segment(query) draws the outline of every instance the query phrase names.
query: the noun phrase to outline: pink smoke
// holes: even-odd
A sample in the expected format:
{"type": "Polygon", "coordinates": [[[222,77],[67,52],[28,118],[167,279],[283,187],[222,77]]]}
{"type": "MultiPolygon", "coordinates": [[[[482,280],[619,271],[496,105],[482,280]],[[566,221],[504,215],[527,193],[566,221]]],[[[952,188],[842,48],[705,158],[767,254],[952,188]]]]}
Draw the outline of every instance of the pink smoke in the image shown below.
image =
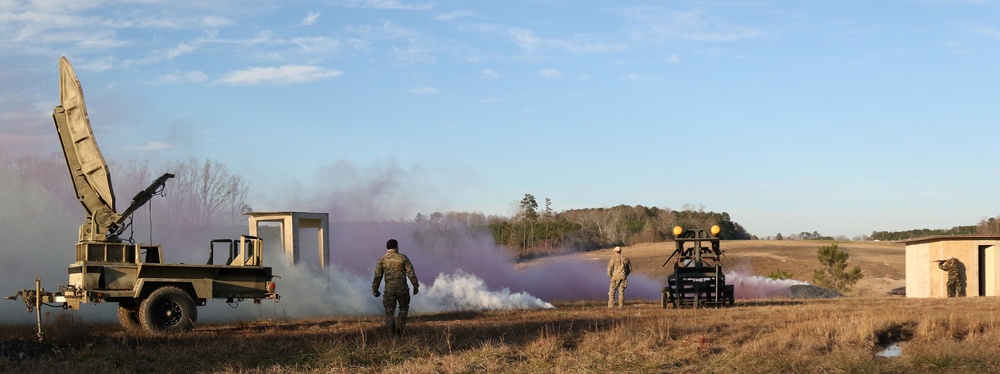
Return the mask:
{"type": "MultiPolygon", "coordinates": [[[[574,259],[544,260],[519,268],[505,250],[494,242],[492,236],[485,230],[468,228],[459,225],[389,222],[385,223],[340,223],[332,226],[332,262],[350,272],[371,276],[375,262],[385,251],[385,241],[391,238],[398,239],[401,252],[409,256],[421,281],[429,281],[439,274],[449,274],[459,270],[482,278],[490,289],[508,288],[515,292],[525,292],[548,301],[561,300],[604,300],[607,296],[609,280],[606,274],[606,263],[574,259]]],[[[648,278],[634,274],[630,277],[626,297],[649,299],[659,299],[661,284],[648,278]]]]}

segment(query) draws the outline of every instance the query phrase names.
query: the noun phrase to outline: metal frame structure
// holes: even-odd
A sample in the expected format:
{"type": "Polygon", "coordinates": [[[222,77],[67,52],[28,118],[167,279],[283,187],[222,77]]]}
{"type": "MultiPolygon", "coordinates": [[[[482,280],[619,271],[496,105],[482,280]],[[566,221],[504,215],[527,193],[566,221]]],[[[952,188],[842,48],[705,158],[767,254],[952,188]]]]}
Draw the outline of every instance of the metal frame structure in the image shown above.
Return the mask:
{"type": "Polygon", "coordinates": [[[734,286],[726,284],[721,261],[720,239],[716,235],[719,231],[718,226],[712,226],[711,231],[700,229],[684,229],[679,226],[674,228],[675,240],[675,251],[662,266],[666,266],[675,256],[674,272],[668,276],[668,285],[662,288],[661,305],[664,309],[669,305],[678,308],[689,306],[695,308],[707,306],[715,306],[732,305],[734,301],[734,286]],[[703,246],[705,242],[710,246],[703,246]]]}

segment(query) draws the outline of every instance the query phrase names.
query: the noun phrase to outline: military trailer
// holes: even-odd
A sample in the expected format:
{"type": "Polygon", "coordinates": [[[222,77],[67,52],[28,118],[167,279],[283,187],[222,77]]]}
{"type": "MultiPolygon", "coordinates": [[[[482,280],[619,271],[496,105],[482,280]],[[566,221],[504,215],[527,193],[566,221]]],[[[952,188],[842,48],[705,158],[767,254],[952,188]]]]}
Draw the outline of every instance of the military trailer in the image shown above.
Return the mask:
{"type": "Polygon", "coordinates": [[[197,323],[197,306],[204,306],[208,299],[223,299],[232,304],[246,299],[258,303],[265,299],[278,300],[271,268],[262,266],[262,239],[246,235],[236,239],[215,239],[208,244],[209,259],[205,265],[165,263],[161,245],[133,244],[131,240],[124,241],[119,237],[131,224],[132,213],[160,193],[173,174],[165,173],[136,195],[124,213],[117,213],[108,166],[98,147],[87,115],[81,86],[70,63],[64,56],[60,61],[60,105],[54,109],[53,116],[71,178],[79,200],[87,211],[86,219],[79,229],[79,240],[75,247],[75,261],[68,267],[69,283],[53,293],[42,289],[40,279],[36,279],[35,288],[22,290],[3,298],[11,300],[22,299],[30,313],[34,309],[38,316],[39,339],[42,339],[40,306],[56,306],[75,311],[84,303],[118,303],[118,318],[125,331],[157,334],[187,332],[197,323]],[[223,248],[227,256],[223,263],[215,264],[215,247],[223,248]]]}
{"type": "Polygon", "coordinates": [[[690,307],[695,308],[709,306],[717,307],[734,304],[734,286],[726,284],[721,261],[720,239],[716,236],[719,232],[719,226],[712,226],[710,230],[696,229],[685,229],[678,226],[673,229],[675,237],[675,251],[661,266],[667,266],[674,258],[673,273],[668,276],[668,285],[662,288],[661,305],[665,309],[669,304],[675,308],[690,307]]]}

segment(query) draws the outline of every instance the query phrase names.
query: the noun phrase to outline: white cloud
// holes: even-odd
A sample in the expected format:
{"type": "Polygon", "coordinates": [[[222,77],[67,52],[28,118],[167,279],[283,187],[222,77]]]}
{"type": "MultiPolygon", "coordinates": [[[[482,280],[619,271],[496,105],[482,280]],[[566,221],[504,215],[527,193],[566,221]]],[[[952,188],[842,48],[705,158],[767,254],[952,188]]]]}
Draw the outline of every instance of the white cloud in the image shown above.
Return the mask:
{"type": "Polygon", "coordinates": [[[275,84],[291,84],[309,82],[340,76],[342,72],[334,70],[328,70],[320,67],[304,65],[285,65],[278,67],[253,67],[245,70],[235,71],[229,73],[219,80],[222,83],[236,85],[275,84]]]}
{"type": "Polygon", "coordinates": [[[341,41],[327,37],[303,37],[299,38],[294,38],[289,41],[296,45],[306,52],[331,52],[339,50],[341,46],[341,41]]]}
{"type": "Polygon", "coordinates": [[[431,48],[421,45],[416,42],[412,42],[402,47],[392,47],[391,50],[393,56],[398,63],[405,64],[416,64],[434,62],[436,59],[431,48]]]}
{"type": "Polygon", "coordinates": [[[436,87],[428,86],[424,86],[422,87],[415,87],[410,89],[409,91],[411,94],[422,95],[433,95],[439,93],[439,91],[436,87]]]}
{"type": "Polygon", "coordinates": [[[183,43],[173,48],[169,49],[165,51],[164,56],[168,59],[173,59],[177,57],[182,55],[187,54],[195,50],[195,46],[191,44],[187,43],[183,43]]]}
{"type": "Polygon", "coordinates": [[[542,49],[555,49],[578,53],[595,53],[615,51],[620,51],[626,49],[625,44],[615,43],[607,43],[579,38],[575,40],[556,38],[545,38],[536,36],[532,31],[518,28],[507,30],[507,35],[521,48],[530,52],[542,49]]]}
{"type": "Polygon", "coordinates": [[[419,31],[401,26],[387,21],[377,26],[367,25],[346,27],[345,31],[351,35],[344,39],[347,46],[357,50],[387,52],[394,61],[401,65],[418,64],[436,61],[434,45],[434,39],[419,31]]]}
{"type": "Polygon", "coordinates": [[[656,75],[652,75],[652,76],[640,74],[635,72],[631,72],[623,76],[623,79],[635,82],[655,82],[660,80],[662,76],[656,75]]]}
{"type": "Polygon", "coordinates": [[[561,72],[557,70],[551,69],[543,69],[538,72],[538,73],[541,78],[550,79],[562,77],[564,74],[561,72]]]}
{"type": "Polygon", "coordinates": [[[665,62],[669,64],[679,64],[681,61],[681,57],[675,54],[670,56],[665,59],[665,62]]]}
{"type": "Polygon", "coordinates": [[[74,66],[77,70],[86,71],[105,71],[111,69],[117,58],[108,56],[97,60],[85,60],[79,64],[74,64],[74,66]]]}
{"type": "Polygon", "coordinates": [[[503,99],[499,97],[494,96],[492,97],[491,97],[481,100],[481,103],[485,103],[488,104],[493,103],[497,103],[503,101],[503,99]]]}
{"type": "Polygon", "coordinates": [[[317,20],[321,14],[318,12],[309,11],[305,17],[300,23],[301,26],[305,26],[314,24],[317,20]]]}
{"type": "Polygon", "coordinates": [[[130,147],[130,149],[141,150],[159,150],[168,149],[173,147],[173,145],[167,143],[156,141],[149,141],[144,144],[130,147]]]}
{"type": "Polygon", "coordinates": [[[666,39],[683,39],[697,41],[721,42],[755,38],[765,35],[763,31],[756,27],[744,26],[732,23],[722,18],[714,17],[703,11],[677,11],[663,12],[643,7],[637,7],[622,11],[622,14],[631,19],[639,26],[630,33],[635,37],[639,38],[666,39]]]}
{"type": "Polygon", "coordinates": [[[500,77],[500,73],[494,70],[488,69],[482,69],[484,70],[480,70],[480,74],[485,77],[490,78],[498,78],[500,77]]]}
{"type": "Polygon", "coordinates": [[[235,23],[234,21],[228,18],[217,16],[206,16],[201,19],[201,25],[203,26],[215,28],[231,25],[235,23]]]}
{"type": "Polygon", "coordinates": [[[335,3],[337,5],[345,7],[358,8],[380,9],[389,10],[425,10],[433,8],[433,3],[416,3],[410,4],[404,3],[398,0],[342,0],[335,3]]]}
{"type": "Polygon", "coordinates": [[[455,11],[449,12],[439,14],[433,18],[434,20],[443,21],[450,21],[461,18],[471,17],[476,15],[476,13],[472,11],[455,11]]]}
{"type": "Polygon", "coordinates": [[[174,73],[170,74],[162,75],[157,79],[157,82],[164,83],[198,82],[202,82],[207,81],[208,77],[206,74],[200,71],[192,71],[194,72],[174,73]]]}
{"type": "Polygon", "coordinates": [[[995,39],[1000,39],[1000,29],[988,27],[978,27],[974,29],[973,28],[973,32],[980,35],[990,38],[995,39]]]}
{"type": "Polygon", "coordinates": [[[531,31],[522,29],[512,29],[508,31],[508,36],[511,37],[518,46],[523,49],[531,51],[537,49],[541,43],[535,35],[531,31]]]}

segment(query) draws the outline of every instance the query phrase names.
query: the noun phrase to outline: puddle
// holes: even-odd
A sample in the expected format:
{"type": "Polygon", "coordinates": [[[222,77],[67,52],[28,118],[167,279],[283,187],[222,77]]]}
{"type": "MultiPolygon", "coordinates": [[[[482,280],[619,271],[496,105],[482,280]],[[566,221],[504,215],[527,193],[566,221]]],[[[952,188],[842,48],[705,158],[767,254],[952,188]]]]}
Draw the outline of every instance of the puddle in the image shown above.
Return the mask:
{"type": "Polygon", "coordinates": [[[875,354],[878,357],[887,357],[887,358],[900,356],[902,349],[899,343],[893,343],[881,351],[875,354]]]}

